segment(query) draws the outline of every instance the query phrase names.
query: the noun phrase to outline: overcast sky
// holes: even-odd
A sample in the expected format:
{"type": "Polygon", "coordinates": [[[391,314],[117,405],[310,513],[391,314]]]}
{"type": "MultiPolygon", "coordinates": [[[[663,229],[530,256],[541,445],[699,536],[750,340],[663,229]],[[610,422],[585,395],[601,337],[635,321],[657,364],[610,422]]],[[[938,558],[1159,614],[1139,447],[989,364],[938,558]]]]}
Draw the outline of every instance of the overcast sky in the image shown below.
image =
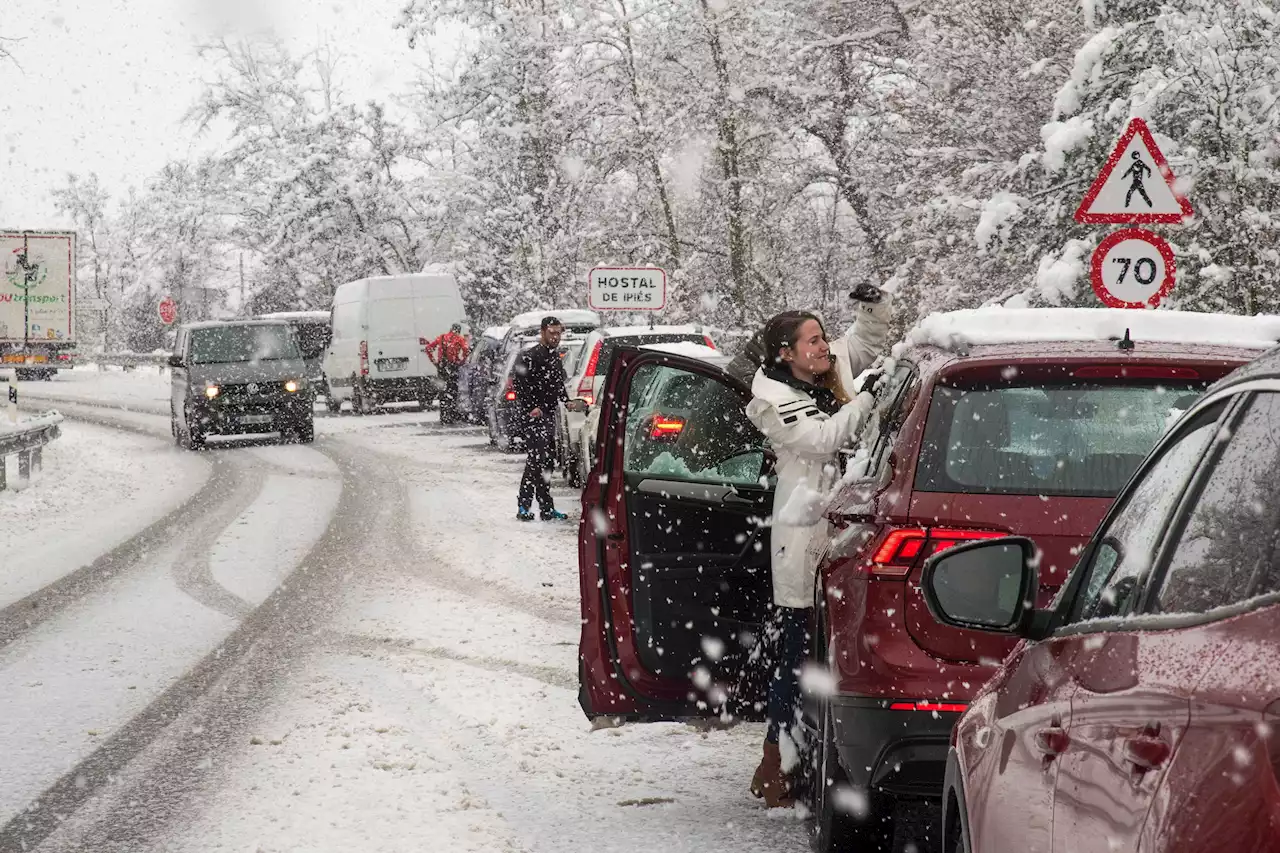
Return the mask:
{"type": "Polygon", "coordinates": [[[69,227],[54,209],[50,191],[64,183],[66,172],[97,173],[113,195],[138,186],[168,161],[209,146],[182,123],[183,115],[198,95],[208,70],[196,56],[195,44],[224,32],[236,33],[271,28],[299,55],[327,41],[347,55],[338,70],[345,89],[357,98],[385,97],[411,78],[415,56],[406,44],[404,32],[391,29],[405,0],[28,0],[8,4],[0,23],[0,35],[23,40],[7,44],[17,62],[0,63],[0,228],[69,227]]]}

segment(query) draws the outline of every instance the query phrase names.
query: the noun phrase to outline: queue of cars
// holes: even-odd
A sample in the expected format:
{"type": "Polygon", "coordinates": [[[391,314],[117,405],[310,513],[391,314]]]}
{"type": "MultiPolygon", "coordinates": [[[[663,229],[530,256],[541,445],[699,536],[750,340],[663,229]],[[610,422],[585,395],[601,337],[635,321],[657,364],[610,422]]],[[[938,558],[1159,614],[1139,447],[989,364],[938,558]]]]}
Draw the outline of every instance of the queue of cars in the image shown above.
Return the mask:
{"type": "MultiPolygon", "coordinates": [[[[1215,848],[1215,823],[1240,817],[1230,849],[1273,849],[1280,824],[1276,747],[1269,734],[1280,698],[1280,652],[1274,632],[1280,492],[1273,485],[1280,382],[1261,372],[1280,369],[1276,355],[1233,374],[1280,338],[1277,319],[1048,308],[937,314],[895,351],[887,383],[827,510],[835,535],[814,545],[820,565],[814,596],[814,663],[828,671],[804,708],[812,754],[804,765],[819,851],[887,849],[901,802],[938,801],[946,851],[1191,850],[1215,848]],[[1238,446],[1238,464],[1221,462],[1238,446]]],[[[768,519],[772,508],[771,449],[744,415],[750,389],[707,360],[639,348],[619,348],[597,401],[596,464],[585,485],[579,543],[581,587],[580,704],[589,717],[659,720],[714,716],[761,718],[768,678],[750,658],[770,614],[768,519]]]]}

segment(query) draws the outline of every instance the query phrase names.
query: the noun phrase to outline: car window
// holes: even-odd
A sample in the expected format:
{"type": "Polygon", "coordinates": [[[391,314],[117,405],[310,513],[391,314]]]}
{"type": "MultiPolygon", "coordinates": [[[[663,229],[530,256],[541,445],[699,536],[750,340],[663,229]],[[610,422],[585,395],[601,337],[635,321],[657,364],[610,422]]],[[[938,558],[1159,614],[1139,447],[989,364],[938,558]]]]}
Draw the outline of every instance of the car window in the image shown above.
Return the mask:
{"type": "Polygon", "coordinates": [[[1276,546],[1280,517],[1280,393],[1263,393],[1255,397],[1214,464],[1184,521],[1151,607],[1160,613],[1200,613],[1241,601],[1260,593],[1276,591],[1276,546]]]}
{"type": "Polygon", "coordinates": [[[860,431],[854,457],[862,467],[856,472],[856,476],[874,476],[887,460],[902,419],[902,409],[909,395],[911,382],[916,375],[914,365],[902,364],[896,368],[887,385],[877,396],[876,406],[860,431]]]}
{"type": "Polygon", "coordinates": [[[628,473],[647,473],[669,479],[749,485],[756,485],[763,472],[767,442],[746,417],[741,396],[716,378],[675,367],[651,363],[640,366],[631,377],[625,425],[624,468],[628,473]]]}
{"type": "Polygon", "coordinates": [[[615,338],[602,338],[602,344],[594,375],[598,377],[608,377],[618,346],[639,347],[654,344],[667,344],[687,342],[705,345],[707,339],[703,334],[693,333],[655,333],[632,335],[615,338]]]}
{"type": "Polygon", "coordinates": [[[966,384],[939,384],[933,391],[914,487],[919,491],[938,492],[1110,497],[1117,494],[1170,424],[1173,411],[1184,410],[1201,392],[1204,384],[1086,383],[1057,381],[1018,385],[966,384]]]}
{"type": "Polygon", "coordinates": [[[1218,429],[1217,423],[1226,405],[1219,403],[1180,428],[1177,438],[1163,448],[1158,459],[1146,469],[1137,485],[1123,499],[1122,507],[1112,515],[1092,554],[1073,607],[1070,622],[1127,614],[1135,603],[1140,578],[1149,568],[1166,521],[1183,492],[1187,481],[1218,429]]]}

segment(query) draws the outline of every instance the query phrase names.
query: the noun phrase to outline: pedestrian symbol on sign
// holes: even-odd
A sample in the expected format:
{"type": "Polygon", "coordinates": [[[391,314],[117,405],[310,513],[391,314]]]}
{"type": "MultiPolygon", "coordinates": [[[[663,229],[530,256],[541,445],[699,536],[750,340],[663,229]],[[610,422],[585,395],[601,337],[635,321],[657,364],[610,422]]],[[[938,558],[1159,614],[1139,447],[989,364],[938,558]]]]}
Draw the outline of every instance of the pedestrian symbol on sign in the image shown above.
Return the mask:
{"type": "Polygon", "coordinates": [[[1150,209],[1153,205],[1143,185],[1146,176],[1152,174],[1152,169],[1143,162],[1140,151],[1133,151],[1131,155],[1133,162],[1121,178],[1132,176],[1132,181],[1125,198],[1125,208],[1129,208],[1134,192],[1139,193],[1150,209]]]}

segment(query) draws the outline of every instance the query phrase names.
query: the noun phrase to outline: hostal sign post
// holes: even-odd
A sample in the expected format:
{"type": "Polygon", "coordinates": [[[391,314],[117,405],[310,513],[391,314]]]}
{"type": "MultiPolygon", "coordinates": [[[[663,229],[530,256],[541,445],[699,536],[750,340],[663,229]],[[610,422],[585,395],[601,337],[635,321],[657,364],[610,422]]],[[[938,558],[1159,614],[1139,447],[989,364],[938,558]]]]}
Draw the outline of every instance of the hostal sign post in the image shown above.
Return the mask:
{"type": "Polygon", "coordinates": [[[664,270],[657,268],[621,268],[599,267],[591,270],[589,282],[589,307],[594,310],[660,311],[666,306],[667,276],[664,270]]]}

